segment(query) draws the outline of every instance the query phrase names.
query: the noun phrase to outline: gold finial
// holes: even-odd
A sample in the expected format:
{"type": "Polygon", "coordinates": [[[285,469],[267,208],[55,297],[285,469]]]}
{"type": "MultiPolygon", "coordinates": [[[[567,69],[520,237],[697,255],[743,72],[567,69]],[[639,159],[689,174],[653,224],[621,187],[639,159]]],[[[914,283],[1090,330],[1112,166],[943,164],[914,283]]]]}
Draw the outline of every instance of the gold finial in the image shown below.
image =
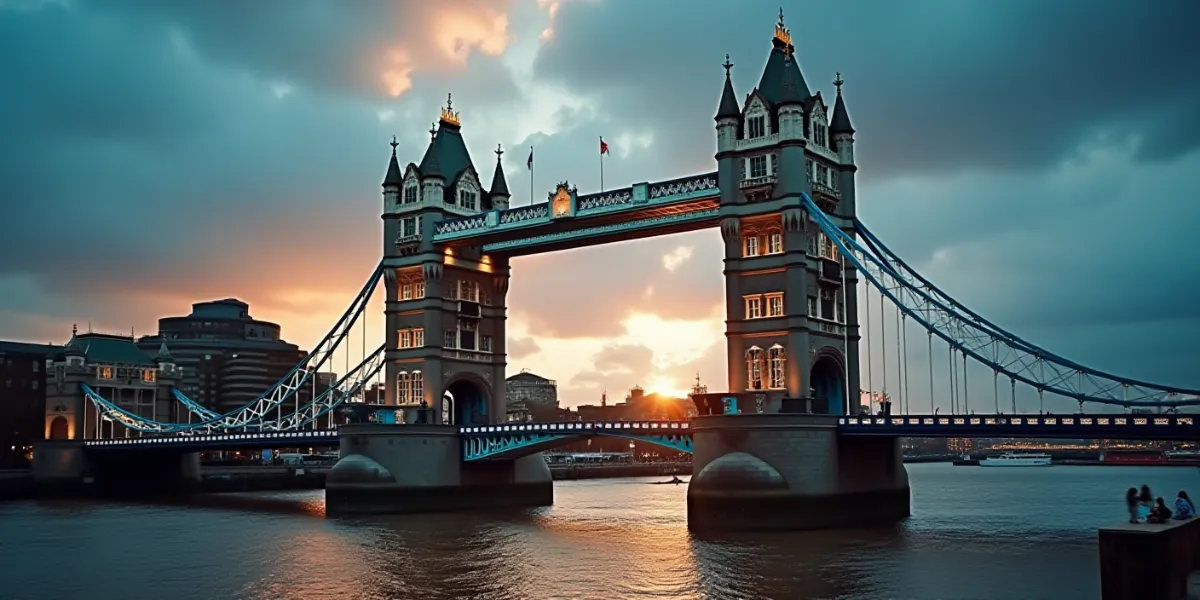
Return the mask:
{"type": "Polygon", "coordinates": [[[441,110],[441,121],[450,124],[457,126],[461,125],[459,113],[452,111],[452,94],[447,94],[447,106],[441,110]]]}
{"type": "Polygon", "coordinates": [[[782,6],[779,11],[779,17],[775,29],[774,39],[780,41],[790,47],[792,44],[792,38],[789,31],[784,24],[784,18],[782,6]]]}

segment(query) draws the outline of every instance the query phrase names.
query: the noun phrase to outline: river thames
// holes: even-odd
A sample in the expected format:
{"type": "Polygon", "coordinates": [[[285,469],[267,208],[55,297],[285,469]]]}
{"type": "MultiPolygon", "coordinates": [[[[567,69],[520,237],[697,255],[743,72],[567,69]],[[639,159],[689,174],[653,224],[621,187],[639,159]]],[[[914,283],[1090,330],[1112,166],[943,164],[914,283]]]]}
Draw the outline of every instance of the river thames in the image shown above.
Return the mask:
{"type": "Polygon", "coordinates": [[[913,517],[892,528],[696,537],[686,530],[686,485],[654,485],[655,478],[556,482],[555,506],[514,512],[325,519],[322,492],[207,497],[204,507],[93,503],[21,502],[0,505],[0,598],[19,600],[406,599],[871,599],[1035,600],[1099,598],[1097,528],[1123,521],[1123,490],[1145,483],[1168,499],[1182,488],[1200,494],[1200,470],[1193,468],[1101,467],[989,468],[910,464],[913,517]]]}

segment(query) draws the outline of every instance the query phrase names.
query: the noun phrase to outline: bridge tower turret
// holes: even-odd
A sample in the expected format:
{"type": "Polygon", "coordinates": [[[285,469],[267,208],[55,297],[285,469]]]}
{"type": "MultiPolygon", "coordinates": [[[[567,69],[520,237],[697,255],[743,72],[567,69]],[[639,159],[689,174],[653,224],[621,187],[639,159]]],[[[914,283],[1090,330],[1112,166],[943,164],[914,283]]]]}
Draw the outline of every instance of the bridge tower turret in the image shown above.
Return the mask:
{"type": "Polygon", "coordinates": [[[419,165],[411,163],[401,172],[394,150],[385,180],[385,227],[384,272],[387,289],[386,326],[385,402],[412,408],[424,407],[432,410],[410,412],[436,424],[493,421],[504,415],[504,300],[508,279],[508,261],[483,256],[479,247],[444,248],[433,245],[433,235],[443,220],[489,214],[496,205],[507,207],[508,191],[499,162],[490,193],[484,190],[462,136],[460,114],[452,109],[452,98],[448,96],[419,165]]]}
{"type": "Polygon", "coordinates": [[[729,74],[732,65],[726,60],[726,79],[717,115],[717,158],[721,190],[720,223],[725,246],[728,376],[731,393],[754,393],[761,412],[781,412],[788,397],[810,412],[842,414],[858,402],[848,393],[856,379],[846,374],[857,369],[857,357],[848,352],[847,325],[855,316],[847,311],[841,264],[832,244],[820,234],[803,209],[802,194],[808,194],[830,214],[842,215],[837,174],[843,167],[830,139],[825,117],[827,110],[819,92],[812,94],[797,63],[794,42],[781,14],[772,39],[772,49],[757,87],[738,105],[729,74]]]}

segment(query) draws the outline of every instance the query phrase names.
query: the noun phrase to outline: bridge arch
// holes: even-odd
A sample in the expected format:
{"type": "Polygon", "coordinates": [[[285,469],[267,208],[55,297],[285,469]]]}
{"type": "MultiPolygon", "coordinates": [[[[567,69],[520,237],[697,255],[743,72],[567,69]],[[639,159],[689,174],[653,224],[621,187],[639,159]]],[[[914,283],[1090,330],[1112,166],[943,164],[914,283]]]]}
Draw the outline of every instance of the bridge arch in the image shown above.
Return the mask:
{"type": "Polygon", "coordinates": [[[490,387],[483,378],[471,373],[460,373],[449,380],[442,397],[442,404],[441,408],[442,422],[446,424],[446,415],[450,416],[449,424],[462,425],[481,425],[488,424],[492,416],[489,411],[490,387]]]}
{"type": "Polygon", "coordinates": [[[842,415],[846,414],[848,404],[846,394],[845,371],[845,359],[838,350],[828,347],[824,347],[815,354],[810,371],[810,385],[811,395],[816,399],[814,410],[818,412],[825,412],[829,414],[842,415]]]}

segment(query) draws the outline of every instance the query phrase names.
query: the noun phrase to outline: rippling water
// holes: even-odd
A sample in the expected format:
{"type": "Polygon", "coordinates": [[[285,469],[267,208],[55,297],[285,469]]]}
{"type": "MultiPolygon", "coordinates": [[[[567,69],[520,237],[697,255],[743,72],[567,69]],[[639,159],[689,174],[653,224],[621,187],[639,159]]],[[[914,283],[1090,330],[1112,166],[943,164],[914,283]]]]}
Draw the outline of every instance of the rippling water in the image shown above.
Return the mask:
{"type": "Polygon", "coordinates": [[[1071,467],[992,469],[923,464],[908,466],[913,490],[913,517],[896,527],[830,532],[804,532],[700,537],[686,531],[685,486],[650,485],[654,478],[557,482],[555,506],[527,511],[334,519],[323,518],[323,492],[207,497],[204,507],[35,502],[0,504],[0,599],[190,600],[233,599],[606,599],[902,599],[1011,600],[1099,598],[1096,528],[1123,521],[1123,489],[1146,483],[1164,497],[1184,488],[1200,492],[1200,471],[1191,468],[1071,467]]]}

